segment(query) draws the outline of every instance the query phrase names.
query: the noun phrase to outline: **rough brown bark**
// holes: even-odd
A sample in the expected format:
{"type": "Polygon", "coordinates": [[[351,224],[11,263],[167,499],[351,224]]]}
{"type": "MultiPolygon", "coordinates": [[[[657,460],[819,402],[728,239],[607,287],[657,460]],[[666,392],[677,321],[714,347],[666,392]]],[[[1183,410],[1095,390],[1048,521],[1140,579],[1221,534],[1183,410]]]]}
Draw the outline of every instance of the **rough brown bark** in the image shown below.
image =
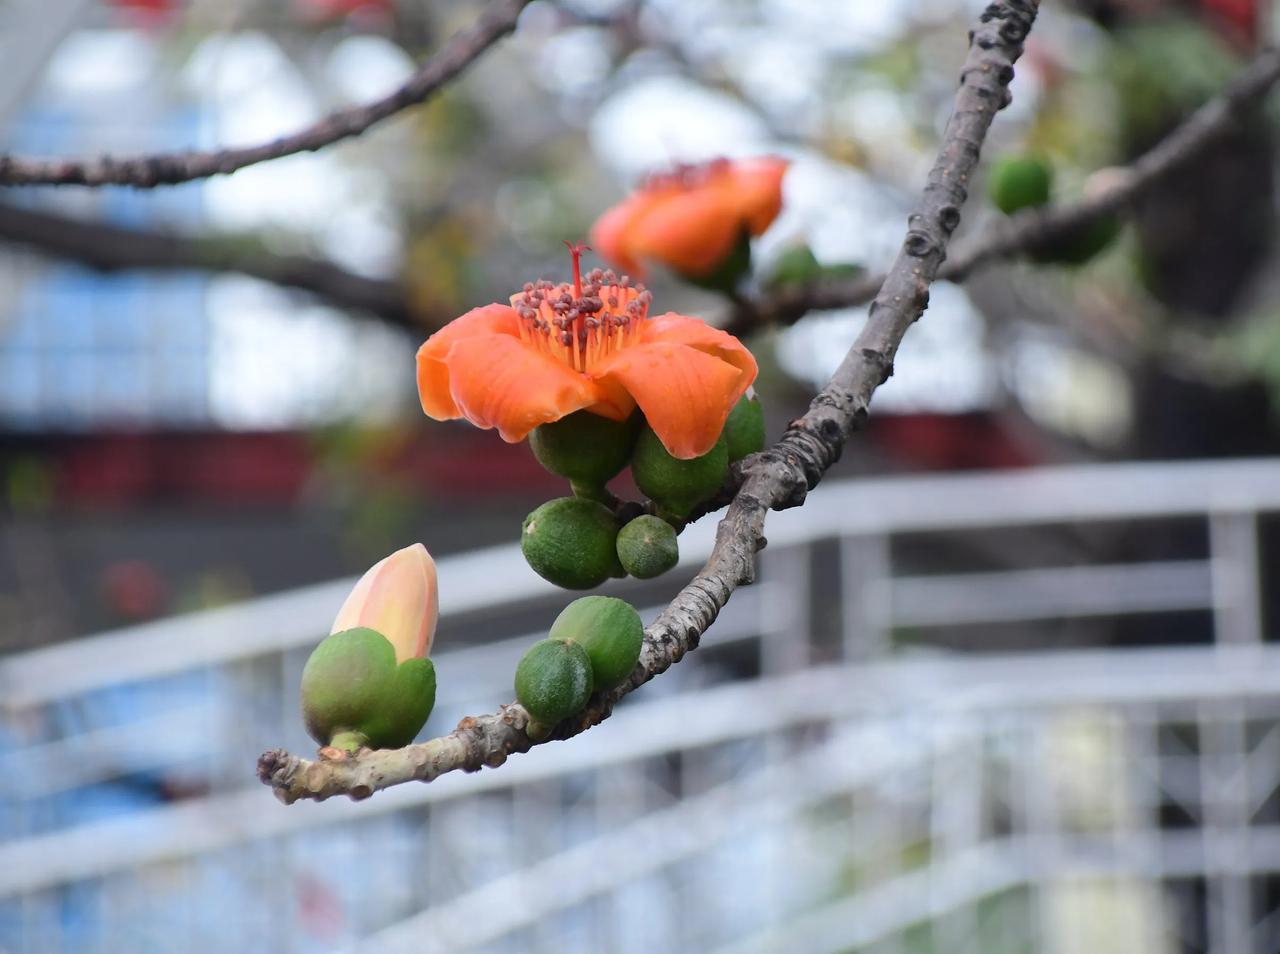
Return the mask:
{"type": "MultiPolygon", "coordinates": [[[[871,309],[869,320],[830,382],[817,394],[806,414],[792,423],[776,446],[743,462],[741,485],[717,529],[716,542],[708,562],[646,630],[643,650],[635,671],[624,685],[591,701],[586,710],[560,724],[551,738],[571,737],[606,719],[619,699],[673,665],[695,647],[736,588],[753,581],[756,552],[764,546],[763,527],[768,510],[799,506],[839,455],[847,438],[864,422],[872,393],[890,376],[899,341],[928,305],[928,289],[944,258],[949,237],[957,225],[980,148],[996,112],[1008,103],[1013,69],[1038,10],[1038,0],[996,0],[987,6],[973,32],[952,115],[944,132],[941,150],[916,209],[909,217],[907,237],[871,309]]],[[[511,703],[492,715],[465,718],[450,735],[397,750],[364,751],[354,756],[308,761],[275,749],[259,759],[258,774],[286,804],[304,798],[320,800],[340,793],[361,799],[380,789],[412,780],[429,781],[447,772],[500,765],[513,753],[525,752],[535,744],[525,731],[527,716],[522,707],[511,703]]]]}
{"type": "Polygon", "coordinates": [[[390,94],[365,105],[337,111],[305,129],[261,145],[204,152],[194,151],[123,157],[104,156],[94,159],[43,159],[0,154],[0,184],[17,185],[45,184],[98,186],[112,184],[148,188],[230,173],[256,163],[308,151],[313,151],[360,134],[381,121],[430,97],[464,70],[498,40],[514,30],[520,13],[530,0],[495,0],[471,28],[454,35],[438,52],[427,60],[405,83],[390,94]]]}

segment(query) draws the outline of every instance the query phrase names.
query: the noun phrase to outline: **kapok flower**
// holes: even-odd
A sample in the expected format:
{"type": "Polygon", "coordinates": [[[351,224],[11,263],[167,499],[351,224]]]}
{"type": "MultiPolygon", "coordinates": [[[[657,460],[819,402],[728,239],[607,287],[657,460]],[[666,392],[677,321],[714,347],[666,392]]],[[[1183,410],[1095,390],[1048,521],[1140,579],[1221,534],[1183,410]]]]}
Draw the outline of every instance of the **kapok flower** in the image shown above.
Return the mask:
{"type": "Polygon", "coordinates": [[[438,620],[438,587],[435,563],[424,545],[418,543],[402,549],[380,560],[362,576],[340,609],[331,629],[331,634],[362,627],[375,630],[387,639],[395,649],[397,665],[411,658],[424,657],[429,654],[438,620]]]}
{"type": "Polygon", "coordinates": [[[668,452],[683,460],[703,455],[714,446],[735,403],[755,379],[758,365],[738,339],[697,319],[670,313],[649,319],[650,292],[611,271],[595,269],[584,276],[580,270],[581,247],[572,246],[574,283],[529,282],[507,305],[495,304],[473,309],[430,337],[417,353],[417,382],[424,413],[437,420],[463,418],[482,428],[496,428],[506,441],[519,442],[537,427],[582,410],[617,421],[626,420],[638,405],[668,452]]]}
{"type": "Polygon", "coordinates": [[[780,213],[782,202],[782,180],[789,162],[776,156],[740,161],[721,159],[698,165],[681,165],[671,172],[650,177],[636,192],[598,218],[590,233],[591,244],[606,260],[637,275],[644,275],[642,262],[657,261],[684,275],[697,278],[710,276],[730,256],[745,233],[755,237],[763,233],[780,213]]]}

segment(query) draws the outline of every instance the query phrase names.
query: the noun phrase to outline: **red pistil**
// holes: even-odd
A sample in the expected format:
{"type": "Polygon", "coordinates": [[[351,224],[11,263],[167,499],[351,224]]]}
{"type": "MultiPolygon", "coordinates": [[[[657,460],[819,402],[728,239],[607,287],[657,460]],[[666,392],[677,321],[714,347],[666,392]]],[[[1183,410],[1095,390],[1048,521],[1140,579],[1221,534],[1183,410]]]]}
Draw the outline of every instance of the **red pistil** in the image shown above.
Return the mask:
{"type": "Polygon", "coordinates": [[[568,247],[572,258],[572,268],[574,292],[575,298],[582,298],[581,265],[581,257],[583,252],[592,250],[589,245],[572,243],[568,240],[564,240],[564,244],[568,247]]]}
{"type": "Polygon", "coordinates": [[[638,333],[638,324],[646,319],[652,295],[640,285],[633,285],[628,276],[619,277],[611,270],[593,269],[584,276],[580,273],[579,257],[586,247],[567,243],[574,258],[574,284],[543,281],[526,283],[521,293],[511,297],[511,304],[521,321],[520,334],[523,341],[584,373],[612,353],[633,343],[638,333]]]}

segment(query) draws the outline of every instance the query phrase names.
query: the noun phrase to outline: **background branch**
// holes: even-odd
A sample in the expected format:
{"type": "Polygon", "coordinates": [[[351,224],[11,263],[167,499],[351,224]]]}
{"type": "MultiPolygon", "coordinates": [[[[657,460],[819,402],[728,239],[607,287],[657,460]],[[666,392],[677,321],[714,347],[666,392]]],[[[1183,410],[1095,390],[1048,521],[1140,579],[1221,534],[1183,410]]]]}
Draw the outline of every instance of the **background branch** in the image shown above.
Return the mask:
{"type": "Polygon", "coordinates": [[[408,291],[399,281],[359,275],[320,257],[272,252],[253,236],[194,236],[162,230],[128,228],[0,202],[0,240],[23,245],[39,252],[78,263],[100,271],[145,270],[162,271],[195,270],[241,274],[310,293],[337,307],[369,313],[392,325],[421,330],[437,327],[453,317],[410,308],[408,291]]]}
{"type": "Polygon", "coordinates": [[[44,159],[0,154],[0,184],[19,185],[48,184],[75,184],[93,186],[112,184],[147,188],[229,173],[260,162],[318,149],[360,134],[378,122],[427,99],[464,70],[498,40],[514,30],[521,10],[531,0],[495,0],[470,29],[455,34],[401,86],[387,96],[364,105],[337,111],[305,129],[261,145],[204,152],[193,151],[122,157],[105,156],[95,159],[44,159]]]}
{"type": "MultiPolygon", "coordinates": [[[[941,149],[917,208],[909,217],[907,237],[871,309],[870,318],[830,382],[816,396],[805,415],[791,424],[777,445],[743,463],[744,480],[717,529],[716,543],[708,562],[646,630],[641,659],[628,681],[611,692],[594,698],[584,711],[560,724],[551,738],[577,735],[606,718],[618,700],[674,664],[695,647],[736,588],[753,581],[756,552],[764,546],[763,527],[768,510],[799,506],[840,454],[847,437],[865,421],[872,393],[890,376],[899,342],[928,305],[928,288],[943,261],[949,237],[958,224],[981,145],[997,110],[1007,104],[1014,66],[1038,10],[1038,0],[996,0],[987,6],[972,34],[953,112],[944,133],[941,149]]],[[[429,781],[451,770],[471,771],[502,764],[510,754],[527,751],[534,743],[525,732],[527,714],[518,704],[509,704],[493,715],[466,718],[447,736],[396,750],[363,751],[354,756],[330,757],[335,750],[323,750],[320,761],[304,760],[277,749],[261,755],[258,776],[286,803],[302,798],[323,799],[340,793],[361,799],[382,788],[413,780],[429,781]]]]}
{"type": "MultiPolygon", "coordinates": [[[[1114,169],[1115,176],[1094,194],[1079,201],[1039,210],[1028,210],[994,223],[977,237],[964,243],[939,271],[937,278],[959,282],[981,267],[1065,237],[1111,213],[1128,210],[1169,173],[1190,163],[1252,108],[1256,109],[1261,98],[1280,80],[1280,50],[1268,49],[1255,58],[1220,94],[1201,107],[1157,145],[1127,167],[1114,169]]],[[[863,305],[873,297],[887,276],[882,272],[841,283],[819,283],[793,288],[740,304],[722,327],[739,337],[765,325],[792,325],[809,312],[863,305]]]]}

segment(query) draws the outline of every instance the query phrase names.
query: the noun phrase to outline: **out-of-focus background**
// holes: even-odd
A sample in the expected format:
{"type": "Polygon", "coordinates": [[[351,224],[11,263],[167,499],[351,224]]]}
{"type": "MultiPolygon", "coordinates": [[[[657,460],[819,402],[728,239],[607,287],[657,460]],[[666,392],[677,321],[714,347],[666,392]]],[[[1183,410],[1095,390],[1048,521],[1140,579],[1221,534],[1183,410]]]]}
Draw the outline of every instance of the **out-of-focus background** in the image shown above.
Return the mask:
{"type": "MultiPolygon", "coordinates": [[[[523,514],[561,489],[527,451],[474,428],[425,421],[415,403],[411,356],[429,330],[534,278],[566,275],[564,246],[647,171],[681,160],[777,153],[791,158],[783,214],[756,246],[759,272],[802,243],[824,264],[883,267],[895,252],[948,113],[975,1],[543,0],[526,8],[517,32],[431,102],[344,144],[183,186],[155,189],[8,188],[0,203],[0,952],[429,951],[1133,952],[1280,952],[1280,283],[1276,243],[1277,103],[1265,105],[1148,198],[1111,249],[1079,269],[1007,262],[934,292],[862,434],[803,508],[771,516],[759,583],[738,592],[697,653],[634,695],[600,728],[484,772],[386,791],[367,801],[279,806],[252,773],[263,748],[311,749],[298,713],[298,674],[358,573],[392,549],[423,540],[440,561],[439,700],[424,738],[509,699],[514,663],[566,600],[525,567],[515,543],[523,514]]],[[[33,155],[86,155],[257,143],[393,89],[480,4],[389,0],[10,0],[0,6],[0,148],[33,155]]],[[[1032,152],[1049,158],[1066,201],[1094,170],[1133,159],[1175,126],[1276,34],[1268,0],[1047,0],[985,157],[1032,152]]],[[[751,336],[773,437],[832,371],[866,312],[850,308],[751,336]]],[[[651,618],[710,548],[711,519],[682,536],[682,568],[655,584],[610,584],[651,618]]],[[[660,274],[650,283],[662,309],[722,318],[725,303],[660,274]]],[[[975,186],[961,240],[1000,216],[975,186]]]]}

